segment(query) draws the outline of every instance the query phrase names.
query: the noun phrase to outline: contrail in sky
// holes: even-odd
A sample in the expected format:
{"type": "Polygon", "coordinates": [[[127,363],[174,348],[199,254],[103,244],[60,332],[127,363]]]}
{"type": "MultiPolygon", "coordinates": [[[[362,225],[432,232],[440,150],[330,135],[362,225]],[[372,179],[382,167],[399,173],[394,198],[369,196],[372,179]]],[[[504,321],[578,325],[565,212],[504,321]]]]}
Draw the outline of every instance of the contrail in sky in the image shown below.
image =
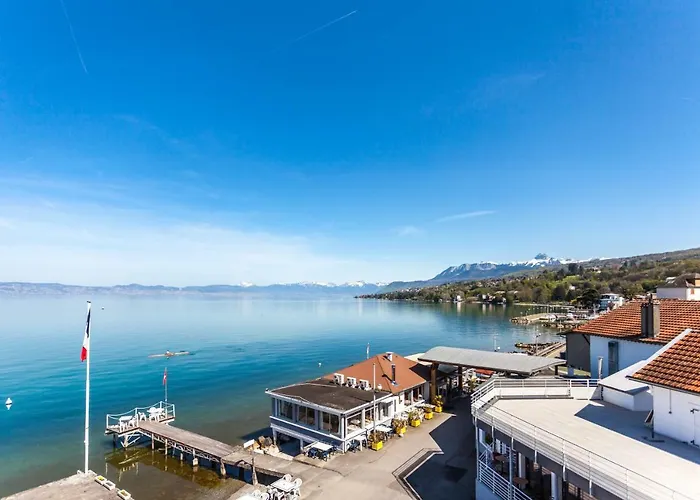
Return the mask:
{"type": "Polygon", "coordinates": [[[300,41],[341,21],[353,15],[359,11],[355,10],[344,15],[310,31],[296,38],[281,46],[277,50],[282,48],[296,43],[300,41]]]}
{"type": "Polygon", "coordinates": [[[66,19],[69,27],[71,36],[78,56],[83,69],[86,74],[89,74],[84,61],[76,38],[73,27],[71,22],[65,5],[64,0],[60,0],[61,5],[66,19]]]}

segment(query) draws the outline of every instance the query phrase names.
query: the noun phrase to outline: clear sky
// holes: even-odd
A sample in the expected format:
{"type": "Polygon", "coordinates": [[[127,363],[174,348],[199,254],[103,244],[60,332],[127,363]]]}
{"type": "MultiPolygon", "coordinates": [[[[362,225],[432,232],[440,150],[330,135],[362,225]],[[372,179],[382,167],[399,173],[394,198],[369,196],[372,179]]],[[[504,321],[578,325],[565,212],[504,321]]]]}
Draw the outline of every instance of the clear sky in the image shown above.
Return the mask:
{"type": "Polygon", "coordinates": [[[540,252],[571,258],[620,256],[700,246],[698,189],[700,178],[700,2],[692,0],[410,2],[382,0],[293,1],[127,1],[29,0],[0,3],[0,279],[91,284],[139,283],[184,285],[210,283],[426,279],[460,262],[525,260],[540,252]]]}

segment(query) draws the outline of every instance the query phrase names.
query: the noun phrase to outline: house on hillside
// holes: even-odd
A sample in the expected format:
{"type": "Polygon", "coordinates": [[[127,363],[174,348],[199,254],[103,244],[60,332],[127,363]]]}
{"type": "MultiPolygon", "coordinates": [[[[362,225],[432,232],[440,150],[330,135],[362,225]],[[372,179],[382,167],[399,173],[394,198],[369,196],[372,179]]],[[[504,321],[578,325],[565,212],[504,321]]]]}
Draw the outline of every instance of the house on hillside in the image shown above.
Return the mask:
{"type": "Polygon", "coordinates": [[[680,276],[667,281],[666,283],[657,287],[657,298],[661,299],[665,298],[672,299],[691,300],[700,301],[700,273],[693,273],[680,276]]]}
{"type": "Polygon", "coordinates": [[[590,372],[593,378],[602,378],[612,374],[637,362],[648,358],[664,345],[688,328],[700,329],[700,301],[693,301],[666,299],[653,300],[650,296],[645,300],[636,300],[627,303],[578,327],[566,335],[567,366],[590,372]]]}
{"type": "Polygon", "coordinates": [[[374,425],[388,425],[393,418],[424,403],[429,393],[430,368],[391,352],[386,352],[317,379],[266,391],[272,401],[270,424],[275,441],[281,436],[299,441],[302,448],[307,444],[321,441],[346,451],[353,441],[366,436],[374,425]]]}

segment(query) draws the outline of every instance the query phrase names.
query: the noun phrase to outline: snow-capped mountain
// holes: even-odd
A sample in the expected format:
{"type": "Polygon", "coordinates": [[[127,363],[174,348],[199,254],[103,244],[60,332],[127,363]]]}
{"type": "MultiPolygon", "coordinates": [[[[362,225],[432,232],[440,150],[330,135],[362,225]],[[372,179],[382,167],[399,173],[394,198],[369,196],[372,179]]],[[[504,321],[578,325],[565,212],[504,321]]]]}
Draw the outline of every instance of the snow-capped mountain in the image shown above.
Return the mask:
{"type": "Polygon", "coordinates": [[[211,295],[215,294],[226,295],[285,297],[298,297],[321,298],[326,296],[339,297],[352,297],[356,295],[377,293],[387,283],[370,283],[362,281],[356,281],[340,284],[321,282],[307,282],[280,284],[261,286],[248,282],[243,282],[237,285],[214,285],[175,287],[171,286],[134,284],[110,286],[91,286],[67,285],[52,283],[25,283],[21,282],[5,283],[0,282],[0,295],[66,295],[70,294],[95,295],[111,294],[126,295],[211,295]]]}
{"type": "Polygon", "coordinates": [[[507,263],[485,262],[475,263],[449,267],[434,277],[429,281],[458,281],[479,278],[496,277],[524,270],[562,265],[581,262],[576,260],[554,258],[542,253],[537,255],[532,259],[524,261],[516,261],[507,263]]]}
{"type": "Polygon", "coordinates": [[[406,288],[410,288],[432,286],[446,283],[479,279],[495,278],[523,271],[565,265],[572,263],[588,262],[592,259],[580,260],[564,259],[551,257],[541,252],[533,258],[525,261],[517,261],[506,263],[499,263],[487,261],[478,263],[464,264],[449,267],[438,274],[430,280],[409,282],[391,282],[382,292],[406,288]]]}

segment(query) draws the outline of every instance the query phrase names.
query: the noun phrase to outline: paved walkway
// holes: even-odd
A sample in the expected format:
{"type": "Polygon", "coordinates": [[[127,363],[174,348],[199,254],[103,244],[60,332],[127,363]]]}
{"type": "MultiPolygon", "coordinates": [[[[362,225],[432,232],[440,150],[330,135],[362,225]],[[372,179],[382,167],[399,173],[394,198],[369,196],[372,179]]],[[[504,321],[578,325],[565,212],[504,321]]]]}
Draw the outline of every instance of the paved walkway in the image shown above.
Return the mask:
{"type": "Polygon", "coordinates": [[[119,500],[116,489],[111,491],[96,483],[94,474],[86,475],[79,473],[72,476],[6,497],[6,500],[119,500]]]}
{"type": "Polygon", "coordinates": [[[470,500],[474,498],[474,482],[476,462],[474,447],[474,433],[469,412],[469,402],[461,399],[455,413],[437,414],[432,421],[424,421],[418,429],[409,428],[404,438],[393,438],[379,453],[369,450],[337,456],[323,466],[323,473],[305,482],[302,488],[302,498],[313,500],[317,499],[354,500],[365,498],[388,500],[412,498],[396,476],[404,469],[413,470],[416,461],[421,465],[407,476],[407,482],[425,500],[452,500],[456,498],[470,500]]]}

